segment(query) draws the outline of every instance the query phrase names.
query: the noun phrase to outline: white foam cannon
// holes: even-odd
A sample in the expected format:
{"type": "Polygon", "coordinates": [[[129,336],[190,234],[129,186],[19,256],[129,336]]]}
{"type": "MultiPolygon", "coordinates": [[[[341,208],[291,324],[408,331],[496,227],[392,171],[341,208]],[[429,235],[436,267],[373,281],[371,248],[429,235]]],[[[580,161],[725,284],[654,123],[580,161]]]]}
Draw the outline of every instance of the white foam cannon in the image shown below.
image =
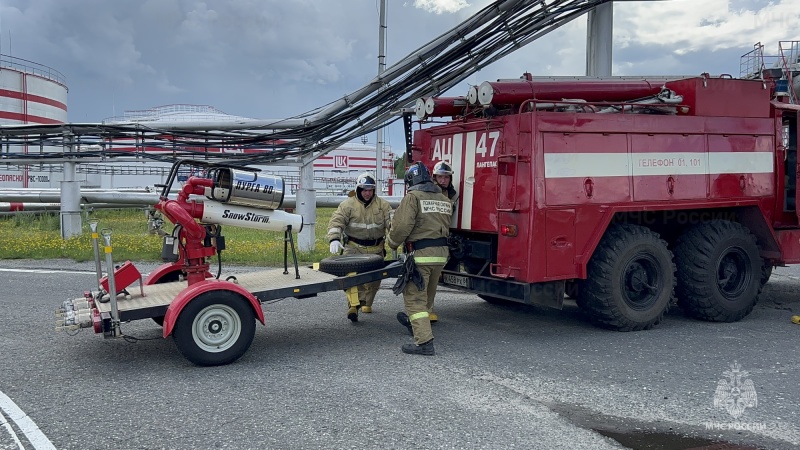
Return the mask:
{"type": "Polygon", "coordinates": [[[298,233],[302,230],[302,216],[279,210],[283,202],[285,192],[283,179],[281,177],[230,168],[215,168],[209,172],[210,178],[190,177],[179,194],[177,201],[163,201],[158,209],[164,210],[173,222],[177,220],[192,234],[203,235],[202,227],[195,227],[190,221],[190,217],[198,219],[202,223],[228,225],[271,231],[286,231],[290,225],[293,232],[298,233]],[[188,201],[188,194],[205,195],[208,199],[202,202],[188,201]]]}
{"type": "Polygon", "coordinates": [[[204,202],[202,222],[236,226],[274,231],[285,231],[290,225],[293,232],[300,232],[302,228],[302,216],[279,210],[283,202],[285,193],[285,185],[282,177],[255,172],[238,170],[231,168],[217,168],[212,172],[213,188],[207,197],[211,200],[204,202]]]}
{"type": "Polygon", "coordinates": [[[227,225],[271,231],[286,231],[290,225],[292,232],[299,233],[303,225],[302,216],[281,210],[270,210],[222,203],[214,201],[206,201],[202,204],[202,215],[199,220],[203,223],[209,223],[227,225]]]}

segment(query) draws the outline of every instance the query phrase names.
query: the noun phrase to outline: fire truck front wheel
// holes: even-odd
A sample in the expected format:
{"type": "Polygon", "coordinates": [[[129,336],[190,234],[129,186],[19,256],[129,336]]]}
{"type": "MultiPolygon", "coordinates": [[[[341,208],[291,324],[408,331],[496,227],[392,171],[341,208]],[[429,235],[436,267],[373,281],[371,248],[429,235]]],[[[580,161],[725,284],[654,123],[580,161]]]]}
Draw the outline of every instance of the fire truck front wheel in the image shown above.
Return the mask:
{"type": "Polygon", "coordinates": [[[660,322],[672,299],[675,285],[675,267],[666,242],[657,234],[646,227],[628,224],[624,225],[613,225],[607,230],[587,266],[587,279],[579,282],[579,306],[587,312],[591,320],[600,326],[620,331],[635,331],[648,329],[660,322]]]}
{"type": "Polygon", "coordinates": [[[761,289],[768,278],[756,239],[745,226],[735,222],[719,220],[697,225],[689,229],[680,236],[676,244],[675,250],[678,273],[678,285],[676,290],[679,306],[689,315],[697,319],[718,322],[732,322],[740,320],[752,311],[757,301],[761,289]]]}
{"type": "Polygon", "coordinates": [[[173,337],[180,352],[192,363],[202,366],[211,366],[229,364],[242,356],[252,343],[255,331],[255,315],[249,302],[241,296],[228,290],[204,292],[188,303],[178,317],[173,332],[173,337]]]}

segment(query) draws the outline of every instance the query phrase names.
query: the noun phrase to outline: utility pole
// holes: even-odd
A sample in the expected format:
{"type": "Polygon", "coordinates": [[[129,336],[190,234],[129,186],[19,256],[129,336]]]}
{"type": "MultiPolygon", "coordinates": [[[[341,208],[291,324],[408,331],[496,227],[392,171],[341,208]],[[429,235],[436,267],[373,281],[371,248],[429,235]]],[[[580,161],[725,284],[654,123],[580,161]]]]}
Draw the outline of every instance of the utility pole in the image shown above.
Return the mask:
{"type": "MultiPolygon", "coordinates": [[[[378,77],[381,84],[380,89],[383,89],[383,82],[380,78],[386,67],[385,59],[386,47],[386,16],[387,0],[381,0],[380,4],[379,21],[379,38],[378,61],[378,77]]],[[[383,157],[384,135],[384,130],[383,123],[377,131],[376,144],[376,170],[375,175],[376,185],[376,194],[382,194],[381,188],[383,179],[383,157]]]]}
{"type": "Polygon", "coordinates": [[[608,2],[599,6],[588,12],[587,31],[586,60],[586,75],[593,77],[612,76],[612,70],[613,8],[613,2],[608,2]]]}

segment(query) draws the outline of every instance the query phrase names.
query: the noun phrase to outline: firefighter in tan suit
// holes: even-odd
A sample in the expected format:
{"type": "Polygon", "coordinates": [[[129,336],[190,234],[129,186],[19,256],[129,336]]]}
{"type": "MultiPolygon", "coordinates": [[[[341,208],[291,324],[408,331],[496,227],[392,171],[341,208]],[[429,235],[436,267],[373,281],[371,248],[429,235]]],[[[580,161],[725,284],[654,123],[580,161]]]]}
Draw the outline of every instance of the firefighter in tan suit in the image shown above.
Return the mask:
{"type": "Polygon", "coordinates": [[[439,187],[433,183],[427,168],[418,161],[406,171],[405,180],[409,190],[402,200],[394,216],[391,230],[388,239],[389,248],[396,249],[402,245],[407,253],[407,269],[409,268],[408,260],[412,260],[410,267],[419,273],[409,278],[423,279],[420,287],[414,281],[408,281],[402,289],[406,313],[398,313],[398,320],[411,331],[414,337],[414,344],[406,344],[402,346],[402,351],[409,354],[434,355],[433,338],[429,317],[442,269],[446,262],[449,254],[447,239],[452,211],[452,204],[439,187]]]}
{"type": "Polygon", "coordinates": [[[433,180],[442,190],[445,195],[450,199],[451,203],[455,204],[459,197],[458,193],[452,184],[453,174],[452,167],[444,161],[440,161],[434,165],[433,172],[433,180]]]}
{"type": "MultiPolygon", "coordinates": [[[[345,255],[354,254],[375,254],[385,257],[384,237],[390,225],[392,209],[389,203],[375,194],[376,182],[373,176],[367,172],[358,176],[355,192],[340,204],[329,221],[327,238],[330,244],[330,253],[337,254],[343,250],[345,255]],[[347,238],[346,246],[341,244],[346,234],[347,238]]],[[[358,292],[360,307],[348,306],[348,318],[352,321],[358,321],[358,309],[365,313],[371,313],[374,299],[380,285],[380,281],[358,286],[358,292]]]]}
{"type": "MultiPolygon", "coordinates": [[[[457,190],[454,187],[452,182],[453,178],[453,169],[446,161],[439,161],[434,165],[432,173],[433,182],[441,188],[443,194],[447,196],[453,206],[453,214],[456,210],[456,203],[459,197],[457,190]]],[[[429,318],[431,323],[434,323],[438,321],[438,314],[432,310],[433,298],[429,298],[429,303],[431,307],[429,310],[429,318]]],[[[451,225],[455,225],[454,218],[451,218],[451,225]]]]}

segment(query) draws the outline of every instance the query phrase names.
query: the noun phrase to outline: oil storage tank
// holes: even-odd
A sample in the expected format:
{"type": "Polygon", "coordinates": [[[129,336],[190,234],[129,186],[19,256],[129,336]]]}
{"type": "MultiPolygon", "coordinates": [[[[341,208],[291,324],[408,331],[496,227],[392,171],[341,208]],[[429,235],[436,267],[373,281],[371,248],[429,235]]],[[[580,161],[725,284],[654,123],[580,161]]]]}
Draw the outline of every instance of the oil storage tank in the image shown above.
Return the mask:
{"type": "MultiPolygon", "coordinates": [[[[55,124],[67,122],[67,99],[68,89],[65,76],[53,68],[25,59],[0,54],[0,126],[32,124],[55,124]]],[[[5,188],[38,187],[42,188],[57,187],[61,177],[60,172],[53,172],[52,168],[45,166],[3,164],[0,159],[0,189],[5,188]]],[[[4,145],[2,149],[4,153],[24,153],[28,154],[61,149],[24,146],[4,145]]]]}

